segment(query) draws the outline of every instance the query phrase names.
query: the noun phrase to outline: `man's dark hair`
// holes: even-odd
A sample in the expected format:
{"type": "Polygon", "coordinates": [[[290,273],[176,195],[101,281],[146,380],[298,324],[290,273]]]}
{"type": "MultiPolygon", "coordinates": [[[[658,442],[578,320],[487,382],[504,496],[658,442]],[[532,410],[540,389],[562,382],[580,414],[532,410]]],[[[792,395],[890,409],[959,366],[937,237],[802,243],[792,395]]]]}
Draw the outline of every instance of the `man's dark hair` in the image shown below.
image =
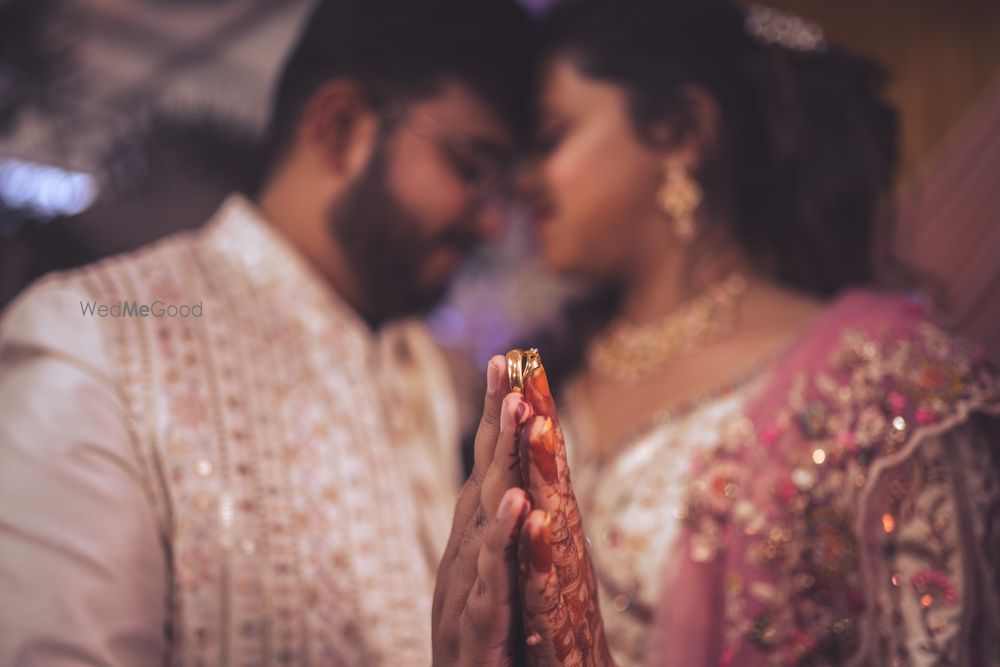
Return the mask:
{"type": "Polygon", "coordinates": [[[376,108],[389,101],[404,104],[433,94],[445,80],[454,80],[467,86],[495,108],[500,116],[518,133],[527,127],[534,51],[531,20],[514,0],[320,0],[306,24],[284,67],[275,91],[270,127],[267,137],[269,169],[284,157],[294,136],[307,103],[322,83],[334,78],[348,78],[360,85],[376,108]]]}

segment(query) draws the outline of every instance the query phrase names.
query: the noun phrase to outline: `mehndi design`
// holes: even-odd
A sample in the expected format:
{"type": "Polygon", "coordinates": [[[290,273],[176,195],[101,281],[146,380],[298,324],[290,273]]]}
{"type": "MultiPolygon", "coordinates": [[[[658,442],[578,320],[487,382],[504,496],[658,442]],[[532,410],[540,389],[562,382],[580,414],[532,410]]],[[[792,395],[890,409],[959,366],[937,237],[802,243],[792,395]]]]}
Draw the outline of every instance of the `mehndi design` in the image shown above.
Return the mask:
{"type": "Polygon", "coordinates": [[[534,413],[525,426],[520,439],[521,469],[534,509],[525,521],[520,544],[520,585],[524,602],[522,618],[526,637],[528,663],[534,665],[557,663],[566,667],[605,666],[613,665],[607,646],[597,600],[597,586],[582,527],[579,509],[571,485],[564,440],[544,368],[536,349],[517,356],[518,351],[507,355],[509,370],[513,361],[520,362],[522,390],[534,413]]]}

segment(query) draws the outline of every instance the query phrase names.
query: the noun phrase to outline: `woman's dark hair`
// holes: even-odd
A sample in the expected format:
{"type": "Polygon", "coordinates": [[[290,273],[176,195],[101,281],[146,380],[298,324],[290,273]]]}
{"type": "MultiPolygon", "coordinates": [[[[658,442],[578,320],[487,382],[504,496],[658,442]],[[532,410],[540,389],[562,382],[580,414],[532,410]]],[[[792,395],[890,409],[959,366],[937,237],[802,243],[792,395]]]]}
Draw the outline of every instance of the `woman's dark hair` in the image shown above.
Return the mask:
{"type": "Polygon", "coordinates": [[[726,230],[763,272],[788,286],[826,297],[848,286],[872,282],[876,247],[888,242],[879,226],[888,220],[888,201],[897,168],[897,114],[879,95],[886,77],[880,66],[831,46],[801,51],[753,36],[747,28],[748,10],[727,0],[567,0],[556,6],[545,19],[543,38],[545,53],[570,55],[584,75],[616,84],[626,91],[631,119],[638,136],[652,143],[651,129],[665,120],[682,131],[691,123],[682,92],[693,85],[709,92],[719,107],[719,149],[696,174],[706,194],[706,204],[723,207],[726,230]]]}

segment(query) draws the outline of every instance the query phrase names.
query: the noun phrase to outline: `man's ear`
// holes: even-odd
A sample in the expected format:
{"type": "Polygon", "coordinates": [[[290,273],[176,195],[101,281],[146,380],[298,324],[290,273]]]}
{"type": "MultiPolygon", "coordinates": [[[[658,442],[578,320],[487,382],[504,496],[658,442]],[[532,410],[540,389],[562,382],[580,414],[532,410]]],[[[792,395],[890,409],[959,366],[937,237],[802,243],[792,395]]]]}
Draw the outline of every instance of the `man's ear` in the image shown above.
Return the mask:
{"type": "Polygon", "coordinates": [[[308,101],[303,118],[304,140],[321,154],[324,162],[332,170],[348,178],[355,176],[363,170],[375,145],[378,127],[377,115],[370,103],[368,97],[358,84],[344,79],[333,79],[322,84],[308,101]]]}

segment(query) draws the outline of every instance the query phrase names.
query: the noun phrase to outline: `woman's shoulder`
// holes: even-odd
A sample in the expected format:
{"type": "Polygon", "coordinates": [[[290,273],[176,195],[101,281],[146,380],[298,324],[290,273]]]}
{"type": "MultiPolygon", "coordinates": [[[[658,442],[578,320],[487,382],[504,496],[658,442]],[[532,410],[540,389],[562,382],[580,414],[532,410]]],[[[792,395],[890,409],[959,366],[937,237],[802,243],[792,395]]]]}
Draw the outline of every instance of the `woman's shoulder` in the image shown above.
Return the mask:
{"type": "Polygon", "coordinates": [[[826,308],[776,366],[766,398],[753,407],[758,422],[770,413],[807,404],[827,404],[854,411],[856,416],[872,406],[882,410],[890,417],[910,417],[914,424],[926,424],[944,419],[967,404],[998,399],[997,377],[982,347],[969,343],[919,297],[858,289],[841,295],[826,308]]]}
{"type": "MultiPolygon", "coordinates": [[[[940,341],[947,339],[950,343],[966,347],[973,353],[974,348],[965,344],[961,337],[939,312],[935,311],[920,294],[903,294],[867,289],[853,289],[845,292],[833,299],[804,331],[798,343],[792,350],[790,362],[817,365],[830,360],[823,357],[863,337],[868,338],[869,342],[895,345],[901,343],[914,342],[931,334],[940,341]]],[[[869,357],[872,350],[869,346],[869,357]]]]}

